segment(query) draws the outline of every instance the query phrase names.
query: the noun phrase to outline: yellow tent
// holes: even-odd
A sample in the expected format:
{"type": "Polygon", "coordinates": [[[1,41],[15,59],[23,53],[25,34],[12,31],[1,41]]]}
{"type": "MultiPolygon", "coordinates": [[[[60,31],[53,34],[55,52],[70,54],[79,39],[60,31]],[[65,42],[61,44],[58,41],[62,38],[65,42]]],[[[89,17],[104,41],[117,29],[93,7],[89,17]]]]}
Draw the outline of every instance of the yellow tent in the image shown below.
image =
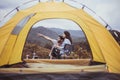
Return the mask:
{"type": "Polygon", "coordinates": [[[5,25],[0,28],[0,66],[14,64],[20,62],[22,62],[21,57],[25,41],[29,31],[32,26],[33,25],[37,22],[44,19],[51,19],[55,18],[60,19],[68,19],[73,21],[80,25],[83,31],[84,31],[87,38],[92,51],[93,59],[93,61],[104,62],[106,63],[110,72],[120,73],[120,57],[119,59],[120,53],[120,47],[107,30],[103,25],[98,22],[92,17],[88,14],[82,9],[75,8],[63,2],[40,2],[32,7],[28,8],[27,9],[18,11],[5,25]]]}

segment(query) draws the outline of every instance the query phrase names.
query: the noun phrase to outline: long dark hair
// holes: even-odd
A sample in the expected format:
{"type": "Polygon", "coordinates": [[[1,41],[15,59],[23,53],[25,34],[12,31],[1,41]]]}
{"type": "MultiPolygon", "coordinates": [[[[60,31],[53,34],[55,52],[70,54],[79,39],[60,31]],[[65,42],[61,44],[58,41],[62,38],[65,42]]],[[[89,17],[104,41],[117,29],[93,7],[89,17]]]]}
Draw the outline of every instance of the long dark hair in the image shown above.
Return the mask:
{"type": "Polygon", "coordinates": [[[69,39],[72,45],[72,39],[70,33],[68,31],[64,31],[64,33],[67,39],[69,39]]]}

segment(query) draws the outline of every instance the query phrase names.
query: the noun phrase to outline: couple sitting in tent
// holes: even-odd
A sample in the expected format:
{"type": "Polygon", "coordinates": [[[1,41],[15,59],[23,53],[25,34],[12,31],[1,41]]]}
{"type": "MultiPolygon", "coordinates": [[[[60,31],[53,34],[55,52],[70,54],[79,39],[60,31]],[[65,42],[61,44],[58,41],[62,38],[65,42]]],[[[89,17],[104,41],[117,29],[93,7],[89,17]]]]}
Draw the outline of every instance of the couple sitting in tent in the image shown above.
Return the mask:
{"type": "Polygon", "coordinates": [[[72,39],[70,33],[68,31],[64,31],[64,33],[61,37],[61,35],[59,35],[57,40],[51,38],[42,34],[38,33],[38,36],[41,36],[51,41],[52,41],[53,45],[53,46],[49,55],[50,59],[55,59],[53,58],[58,59],[59,59],[64,57],[70,54],[70,49],[69,51],[70,48],[68,47],[70,47],[72,43],[72,39]]]}

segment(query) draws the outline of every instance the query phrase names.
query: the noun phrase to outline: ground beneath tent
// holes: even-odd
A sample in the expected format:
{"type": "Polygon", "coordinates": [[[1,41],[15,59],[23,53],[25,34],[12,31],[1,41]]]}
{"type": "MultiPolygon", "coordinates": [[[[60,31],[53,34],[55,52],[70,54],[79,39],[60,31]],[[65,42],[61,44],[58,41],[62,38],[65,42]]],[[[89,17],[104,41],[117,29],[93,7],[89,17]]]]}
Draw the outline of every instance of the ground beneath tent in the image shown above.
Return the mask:
{"type": "Polygon", "coordinates": [[[103,72],[82,72],[80,73],[74,73],[76,74],[72,73],[63,73],[65,74],[61,73],[49,73],[35,74],[0,74],[0,80],[120,80],[120,74],[116,74],[103,72]]]}

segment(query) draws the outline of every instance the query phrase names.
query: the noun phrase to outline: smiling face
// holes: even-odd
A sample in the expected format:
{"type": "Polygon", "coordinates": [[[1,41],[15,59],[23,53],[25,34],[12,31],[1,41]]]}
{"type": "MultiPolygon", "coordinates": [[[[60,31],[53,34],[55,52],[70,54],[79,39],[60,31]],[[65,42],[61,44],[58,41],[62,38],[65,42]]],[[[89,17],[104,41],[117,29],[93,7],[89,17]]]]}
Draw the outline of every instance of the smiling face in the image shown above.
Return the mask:
{"type": "Polygon", "coordinates": [[[62,44],[64,40],[64,37],[60,35],[59,36],[57,40],[59,44],[62,44]]]}
{"type": "Polygon", "coordinates": [[[62,36],[65,38],[66,38],[66,36],[63,32],[62,36]]]}
{"type": "Polygon", "coordinates": [[[60,37],[58,37],[57,39],[59,42],[60,38],[60,37]]]}

